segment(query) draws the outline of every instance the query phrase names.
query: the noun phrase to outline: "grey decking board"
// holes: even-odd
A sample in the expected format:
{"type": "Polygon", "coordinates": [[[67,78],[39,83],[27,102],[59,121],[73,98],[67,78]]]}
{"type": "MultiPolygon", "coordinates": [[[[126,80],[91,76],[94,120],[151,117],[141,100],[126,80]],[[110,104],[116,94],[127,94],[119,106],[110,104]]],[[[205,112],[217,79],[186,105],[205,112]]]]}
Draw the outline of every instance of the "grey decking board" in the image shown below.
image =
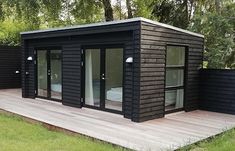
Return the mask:
{"type": "Polygon", "coordinates": [[[22,99],[20,95],[20,91],[15,89],[13,90],[0,90],[0,109],[2,109],[31,118],[57,126],[102,140],[115,144],[138,150],[160,150],[175,149],[180,146],[192,143],[224,131],[227,128],[235,127],[235,116],[225,114],[202,111],[195,111],[186,113],[182,112],[177,114],[168,115],[164,118],[149,121],[141,123],[136,123],[124,118],[120,115],[88,109],[87,108],[81,109],[64,106],[59,103],[50,102],[50,101],[27,99],[22,99]]]}

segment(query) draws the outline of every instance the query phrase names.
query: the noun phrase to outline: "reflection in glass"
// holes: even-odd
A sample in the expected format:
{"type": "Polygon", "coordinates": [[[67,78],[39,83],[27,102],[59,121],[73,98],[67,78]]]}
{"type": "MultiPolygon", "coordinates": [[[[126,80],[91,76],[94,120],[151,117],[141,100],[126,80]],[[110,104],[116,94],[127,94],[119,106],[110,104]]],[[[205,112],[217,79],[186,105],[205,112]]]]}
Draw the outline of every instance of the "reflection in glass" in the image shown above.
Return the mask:
{"type": "Polygon", "coordinates": [[[183,90],[184,82],[184,78],[185,58],[185,47],[179,46],[167,46],[167,50],[166,67],[166,81],[165,102],[165,110],[172,110],[176,109],[183,108],[184,96],[184,88],[183,90]]]}
{"type": "Polygon", "coordinates": [[[166,72],[166,87],[181,86],[183,86],[184,74],[184,70],[182,69],[167,69],[166,72]]]}
{"type": "Polygon", "coordinates": [[[121,48],[118,48],[114,49],[106,49],[105,62],[105,69],[106,73],[105,78],[105,108],[122,111],[122,103],[123,89],[122,84],[123,86],[123,49],[121,48]]]}
{"type": "Polygon", "coordinates": [[[61,55],[61,50],[51,50],[50,56],[51,70],[51,98],[57,99],[61,100],[62,98],[62,84],[61,63],[62,58],[61,55]]]}
{"type": "Polygon", "coordinates": [[[165,92],[165,102],[166,108],[164,109],[169,110],[170,110],[173,108],[171,107],[176,108],[182,108],[183,106],[184,90],[182,89],[177,89],[175,90],[169,90],[165,92]]]}
{"type": "Polygon", "coordinates": [[[88,105],[95,106],[99,107],[100,105],[100,50],[98,49],[87,49],[85,53],[85,104],[88,105]]]}
{"type": "Polygon", "coordinates": [[[185,47],[169,46],[167,46],[167,58],[166,65],[169,66],[173,65],[174,66],[184,66],[185,62],[185,47]]]}
{"type": "Polygon", "coordinates": [[[37,51],[37,66],[38,64],[37,71],[37,75],[38,81],[37,85],[38,89],[37,90],[38,96],[47,97],[48,93],[47,95],[47,51],[37,51]]]}

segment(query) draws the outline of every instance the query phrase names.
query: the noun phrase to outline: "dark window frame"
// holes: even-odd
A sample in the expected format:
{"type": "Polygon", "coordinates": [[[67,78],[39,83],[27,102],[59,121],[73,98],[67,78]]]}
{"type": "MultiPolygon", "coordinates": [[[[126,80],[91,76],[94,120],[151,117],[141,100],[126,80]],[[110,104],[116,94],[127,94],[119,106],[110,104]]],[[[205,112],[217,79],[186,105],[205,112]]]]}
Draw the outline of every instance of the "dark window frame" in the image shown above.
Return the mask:
{"type": "MultiPolygon", "coordinates": [[[[82,77],[81,79],[82,83],[81,90],[82,88],[82,99],[83,97],[82,107],[92,108],[93,109],[110,112],[110,113],[114,113],[124,115],[124,110],[125,100],[124,96],[125,82],[124,80],[125,76],[125,56],[125,44],[100,44],[102,45],[96,44],[98,45],[82,45],[81,48],[82,53],[81,57],[82,59],[83,65],[81,69],[82,77]],[[113,48],[122,48],[123,50],[123,75],[122,82],[123,80],[122,87],[123,85],[122,96],[122,111],[106,108],[105,109],[105,105],[101,102],[101,106],[99,107],[89,105],[85,104],[85,68],[85,50],[88,49],[100,49],[100,53],[103,53],[103,57],[102,56],[102,54],[100,54],[101,60],[100,65],[104,67],[105,67],[105,63],[104,59],[103,62],[101,58],[105,58],[105,53],[106,49],[111,49],[113,48]]],[[[100,92],[101,94],[100,98],[104,100],[104,92],[100,92]]],[[[105,87],[105,82],[103,82],[103,87],[105,87]]],[[[104,101],[103,103],[105,103],[104,101]]]]}
{"type": "Polygon", "coordinates": [[[164,96],[164,114],[175,113],[173,112],[183,111],[185,108],[186,89],[187,81],[187,71],[188,55],[189,47],[188,45],[174,44],[167,44],[165,47],[165,79],[164,96]],[[175,90],[180,90],[178,89],[183,89],[184,94],[183,95],[184,98],[183,102],[183,106],[182,108],[178,108],[166,111],[165,108],[165,95],[166,91],[175,90]],[[174,47],[183,47],[185,52],[184,65],[167,65],[167,51],[169,46],[174,47]],[[169,70],[176,70],[174,69],[183,70],[183,76],[184,74],[183,81],[183,85],[181,86],[174,86],[166,87],[166,71],[169,70]]]}
{"type": "Polygon", "coordinates": [[[63,102],[63,48],[59,46],[47,46],[43,47],[34,47],[34,61],[35,59],[34,68],[35,77],[34,75],[35,82],[35,86],[34,88],[35,94],[35,98],[39,98],[53,101],[58,102],[63,102]],[[61,52],[61,82],[62,86],[61,99],[52,98],[51,95],[51,90],[50,86],[51,80],[48,75],[47,77],[47,81],[48,93],[46,97],[38,95],[38,75],[37,77],[38,69],[38,64],[37,60],[38,56],[38,51],[46,51],[47,55],[47,61],[50,61],[47,64],[47,70],[50,69],[51,69],[50,60],[50,52],[54,50],[60,50],[61,52]]]}

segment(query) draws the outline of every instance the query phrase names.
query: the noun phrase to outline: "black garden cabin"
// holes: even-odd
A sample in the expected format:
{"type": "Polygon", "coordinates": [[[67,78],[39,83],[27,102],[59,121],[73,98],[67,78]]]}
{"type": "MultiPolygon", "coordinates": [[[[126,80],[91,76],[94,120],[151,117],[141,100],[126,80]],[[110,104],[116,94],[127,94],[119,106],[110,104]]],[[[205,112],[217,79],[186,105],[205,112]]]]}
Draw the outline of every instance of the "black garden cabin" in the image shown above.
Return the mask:
{"type": "Polygon", "coordinates": [[[143,18],[135,18],[126,20],[92,24],[63,28],[25,32],[21,33],[22,39],[22,92],[23,97],[32,98],[42,98],[50,100],[59,101],[66,105],[80,108],[85,107],[121,114],[125,117],[137,122],[163,117],[167,113],[184,110],[190,111],[198,108],[199,94],[199,70],[202,66],[202,62],[204,38],[202,35],[143,18]]]}

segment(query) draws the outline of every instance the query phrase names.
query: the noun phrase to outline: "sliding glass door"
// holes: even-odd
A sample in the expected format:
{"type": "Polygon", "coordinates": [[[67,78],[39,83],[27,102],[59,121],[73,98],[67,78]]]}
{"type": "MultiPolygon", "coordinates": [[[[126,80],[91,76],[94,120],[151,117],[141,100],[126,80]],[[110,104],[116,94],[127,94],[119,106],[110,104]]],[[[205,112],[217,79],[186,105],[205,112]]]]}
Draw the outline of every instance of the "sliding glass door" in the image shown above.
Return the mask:
{"type": "Polygon", "coordinates": [[[177,109],[182,109],[184,105],[184,84],[185,64],[185,57],[186,47],[178,46],[167,46],[166,68],[166,74],[165,101],[165,110],[167,111],[171,111],[177,109]]]}
{"type": "Polygon", "coordinates": [[[123,48],[104,48],[106,47],[99,48],[99,47],[95,49],[86,49],[85,52],[85,77],[84,75],[85,81],[85,105],[88,106],[97,108],[103,110],[108,110],[122,112],[123,92],[123,48]]]}
{"type": "Polygon", "coordinates": [[[36,90],[38,98],[39,97],[41,97],[49,99],[60,100],[62,99],[62,75],[61,68],[62,61],[61,50],[37,50],[37,90],[36,90]]]}

